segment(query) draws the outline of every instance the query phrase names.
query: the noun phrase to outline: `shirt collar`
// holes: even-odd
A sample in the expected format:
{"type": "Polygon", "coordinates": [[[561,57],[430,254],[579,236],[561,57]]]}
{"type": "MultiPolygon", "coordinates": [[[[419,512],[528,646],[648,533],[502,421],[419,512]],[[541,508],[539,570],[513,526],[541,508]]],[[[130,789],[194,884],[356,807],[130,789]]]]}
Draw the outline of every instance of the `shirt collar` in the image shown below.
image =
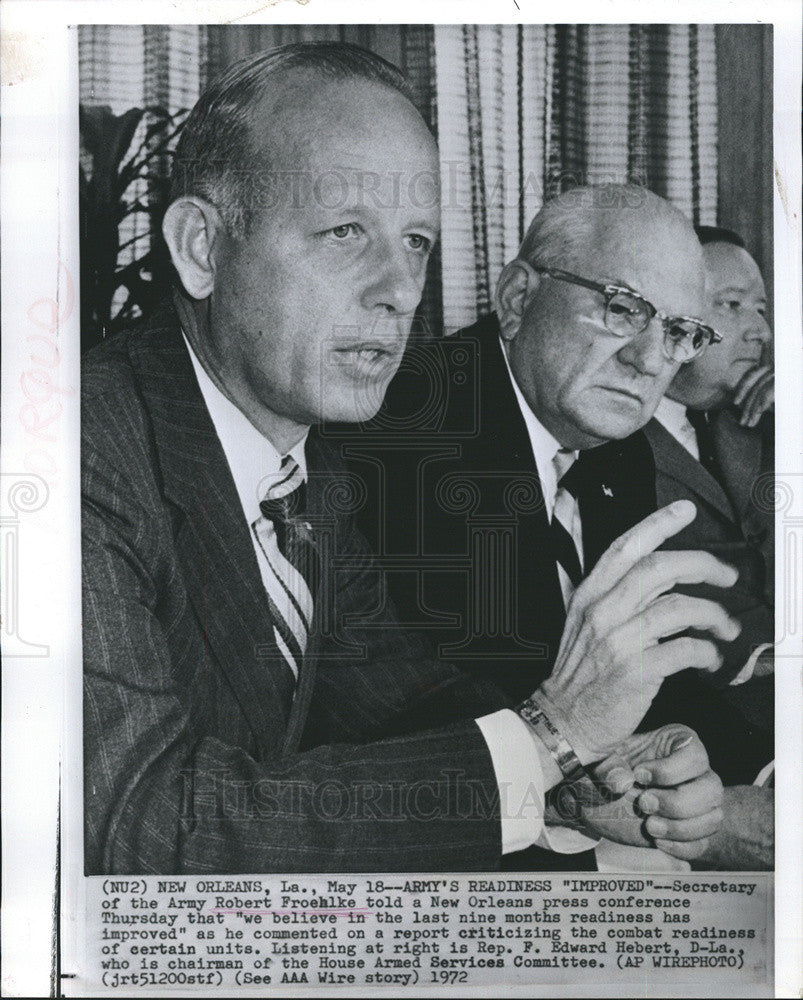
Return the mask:
{"type": "MultiPolygon", "coordinates": [[[[526,426],[546,505],[550,515],[553,508],[557,491],[557,480],[553,460],[558,451],[563,450],[561,445],[536,417],[521,391],[510,366],[507,351],[500,337],[500,345],[509,377],[526,426]]],[[[573,451],[574,457],[577,458],[577,452],[573,451]]]]}
{"type": "Polygon", "coordinates": [[[668,430],[673,433],[677,430],[683,427],[687,420],[686,409],[685,405],[664,395],[660,401],[655,412],[655,417],[668,430]]]}
{"type": "MultiPolygon", "coordinates": [[[[252,424],[241,410],[224,395],[207,374],[182,330],[201,393],[224,451],[246,519],[250,525],[260,516],[259,504],[270,482],[278,474],[283,457],[269,440],[252,424]]],[[[289,451],[289,455],[297,462],[305,480],[307,476],[305,449],[306,435],[289,451]]]]}
{"type": "Polygon", "coordinates": [[[664,395],[659,403],[654,415],[656,419],[695,459],[699,459],[699,453],[696,434],[688,419],[686,405],[664,395]]]}

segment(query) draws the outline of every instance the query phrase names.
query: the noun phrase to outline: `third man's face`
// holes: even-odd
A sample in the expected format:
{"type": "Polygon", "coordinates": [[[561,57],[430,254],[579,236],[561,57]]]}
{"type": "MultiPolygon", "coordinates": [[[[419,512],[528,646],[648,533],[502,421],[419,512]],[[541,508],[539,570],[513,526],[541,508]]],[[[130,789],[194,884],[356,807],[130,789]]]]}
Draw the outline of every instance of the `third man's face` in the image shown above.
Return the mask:
{"type": "Polygon", "coordinates": [[[740,382],[746,374],[761,363],[763,348],[772,335],[766,320],[766,293],[763,280],[757,264],[747,251],[730,243],[716,242],[704,246],[705,270],[705,321],[722,335],[722,341],[711,347],[700,357],[682,369],[670,391],[670,395],[697,409],[720,409],[731,401],[740,382]]]}
{"type": "Polygon", "coordinates": [[[291,430],[324,420],[355,421],[371,418],[381,404],[387,385],[398,367],[424,285],[428,257],[439,230],[438,161],[435,143],[415,109],[397,92],[370,81],[331,81],[318,75],[295,72],[284,104],[271,113],[269,126],[255,128],[255,141],[264,143],[268,169],[255,186],[266,200],[245,240],[222,238],[216,253],[217,270],[205,350],[230,394],[246,413],[258,410],[291,430]]]}

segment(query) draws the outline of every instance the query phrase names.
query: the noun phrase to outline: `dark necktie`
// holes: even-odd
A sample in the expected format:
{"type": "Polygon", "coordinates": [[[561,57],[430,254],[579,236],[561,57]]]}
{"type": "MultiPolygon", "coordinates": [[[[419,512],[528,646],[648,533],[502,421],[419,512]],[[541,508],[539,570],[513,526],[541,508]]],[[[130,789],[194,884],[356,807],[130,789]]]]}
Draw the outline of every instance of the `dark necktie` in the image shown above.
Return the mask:
{"type": "Polygon", "coordinates": [[[721,471],[714,447],[712,434],[707,412],[689,408],[686,412],[688,419],[696,434],[700,462],[703,466],[717,481],[721,483],[721,471]]]}
{"type": "Polygon", "coordinates": [[[312,626],[314,607],[313,599],[320,574],[319,555],[310,524],[304,519],[305,501],[305,485],[299,466],[289,455],[283,459],[277,480],[267,491],[259,506],[262,516],[255,524],[254,528],[272,576],[267,595],[277,642],[296,680],[312,626]]]}
{"type": "Polygon", "coordinates": [[[578,587],[584,576],[573,529],[579,516],[577,503],[580,481],[580,463],[575,460],[574,453],[562,449],[553,457],[553,466],[555,470],[558,484],[551,521],[551,533],[555,557],[571,582],[573,588],[578,587]]]}

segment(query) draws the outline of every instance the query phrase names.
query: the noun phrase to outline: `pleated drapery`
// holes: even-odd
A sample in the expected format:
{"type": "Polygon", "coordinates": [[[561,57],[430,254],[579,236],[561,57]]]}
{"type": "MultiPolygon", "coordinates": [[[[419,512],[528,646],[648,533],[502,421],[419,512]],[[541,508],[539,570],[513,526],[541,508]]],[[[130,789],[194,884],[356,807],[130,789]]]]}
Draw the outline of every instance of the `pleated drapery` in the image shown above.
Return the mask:
{"type": "MultiPolygon", "coordinates": [[[[179,120],[211,78],[240,56],[288,42],[314,39],[352,42],[366,46],[398,65],[413,83],[418,108],[439,139],[443,188],[443,237],[433,258],[417,325],[437,335],[465,326],[493,308],[493,288],[503,264],[514,256],[528,224],[546,198],[574,184],[632,180],[670,199],[697,223],[717,222],[717,128],[715,35],[713,25],[368,25],[128,26],[86,25],[79,27],[80,96],[84,108],[108,107],[117,117],[133,107],[163,108],[179,120]]],[[[121,221],[117,265],[129,267],[148,252],[159,205],[152,211],[129,214],[121,221]]],[[[157,188],[138,176],[124,197],[147,206],[157,188]]],[[[150,112],[143,116],[130,145],[138,150],[155,119],[150,112]]],[[[148,170],[168,172],[170,157],[151,157],[148,170]]],[[[122,309],[127,291],[123,286],[115,293],[114,308],[122,309]]],[[[91,177],[92,158],[82,154],[82,168],[91,177]]]]}
{"type": "Polygon", "coordinates": [[[634,181],[669,199],[697,223],[715,224],[717,187],[716,68],[713,26],[704,25],[607,25],[513,26],[439,25],[434,27],[438,101],[449,106],[449,113],[439,116],[438,133],[444,176],[442,257],[444,324],[447,331],[467,325],[492,308],[493,288],[503,265],[514,256],[529,222],[546,198],[576,184],[634,181]]]}

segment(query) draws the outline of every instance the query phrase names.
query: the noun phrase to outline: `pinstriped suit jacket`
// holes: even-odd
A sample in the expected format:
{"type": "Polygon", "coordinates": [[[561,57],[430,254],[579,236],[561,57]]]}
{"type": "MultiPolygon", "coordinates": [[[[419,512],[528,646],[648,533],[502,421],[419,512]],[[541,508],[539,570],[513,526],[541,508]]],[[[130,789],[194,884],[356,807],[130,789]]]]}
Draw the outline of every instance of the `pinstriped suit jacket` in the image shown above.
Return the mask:
{"type": "Polygon", "coordinates": [[[102,344],[88,355],[83,376],[82,445],[83,633],[85,680],[85,861],[87,873],[197,873],[495,869],[500,863],[500,819],[492,761],[474,718],[509,703],[497,690],[428,658],[418,639],[400,629],[348,509],[352,486],[328,445],[313,434],[308,441],[308,513],[323,547],[325,571],[316,603],[316,623],[291,704],[277,678],[286,668],[276,647],[258,567],[228,466],[195,380],[174,311],[168,307],[149,324],[102,344]]]}

